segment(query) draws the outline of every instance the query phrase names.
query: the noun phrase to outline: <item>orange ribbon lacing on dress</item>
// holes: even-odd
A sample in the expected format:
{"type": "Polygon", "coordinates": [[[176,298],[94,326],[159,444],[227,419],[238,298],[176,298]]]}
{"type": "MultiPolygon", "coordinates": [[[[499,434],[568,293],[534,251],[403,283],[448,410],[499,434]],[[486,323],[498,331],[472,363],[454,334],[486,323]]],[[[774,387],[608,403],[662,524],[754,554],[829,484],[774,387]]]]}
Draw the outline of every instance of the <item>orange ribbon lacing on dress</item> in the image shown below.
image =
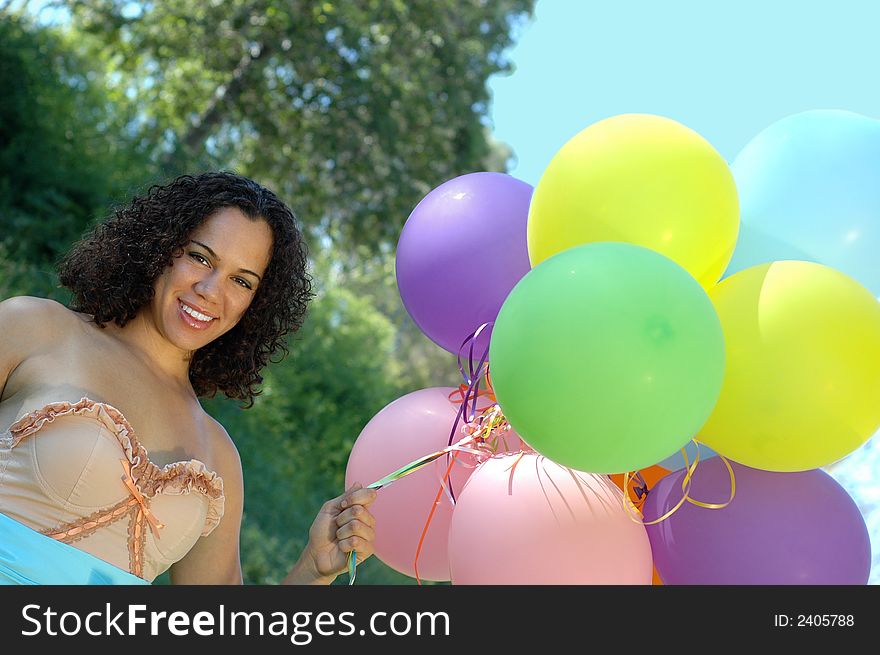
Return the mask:
{"type": "Polygon", "coordinates": [[[155,516],[151,511],[147,505],[144,497],[136,485],[131,472],[132,469],[131,464],[127,459],[120,459],[126,474],[121,479],[137,502],[140,506],[140,512],[149,523],[154,536],[158,539],[160,537],[158,530],[165,527],[155,516]]]}

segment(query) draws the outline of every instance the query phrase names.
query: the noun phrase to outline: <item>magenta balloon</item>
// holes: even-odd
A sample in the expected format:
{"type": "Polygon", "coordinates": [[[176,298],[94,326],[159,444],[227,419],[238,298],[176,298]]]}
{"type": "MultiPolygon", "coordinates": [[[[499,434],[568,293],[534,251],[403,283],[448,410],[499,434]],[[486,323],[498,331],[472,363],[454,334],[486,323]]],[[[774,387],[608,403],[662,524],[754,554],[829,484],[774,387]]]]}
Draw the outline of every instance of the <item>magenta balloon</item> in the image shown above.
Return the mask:
{"type": "MultiPolygon", "coordinates": [[[[670,517],[655,525],[647,525],[656,568],[665,584],[778,584],[866,584],[870,575],[871,553],[867,527],[855,502],[833,478],[820,469],[798,472],[773,472],[755,469],[731,462],[735,478],[735,497],[727,507],[720,509],[702,508],[686,502],[670,517]]],[[[698,464],[689,495],[696,500],[707,503],[722,503],[730,497],[730,478],[723,461],[716,457],[698,464]]],[[[646,523],[660,517],[675,505],[682,496],[681,483],[685,470],[668,474],[649,491],[643,510],[646,523]]]]}
{"type": "MultiPolygon", "coordinates": [[[[448,395],[457,390],[450,387],[433,387],[412,392],[390,403],[371,419],[361,432],[350,453],[346,473],[346,489],[357,481],[365,486],[381,479],[407,464],[446,447],[459,407],[448,395]]],[[[448,458],[442,457],[435,462],[381,489],[370,509],[376,520],[375,555],[386,564],[404,574],[415,577],[414,561],[420,538],[448,465],[448,458]]],[[[420,579],[447,582],[450,578],[447,550],[448,532],[453,506],[445,492],[435,510],[419,556],[418,571],[420,579]]],[[[470,454],[462,453],[453,466],[450,477],[453,494],[460,492],[476,466],[470,454]]],[[[505,440],[510,449],[519,449],[522,443],[514,432],[505,440]]],[[[487,406],[488,401],[483,400],[477,407],[487,406]]],[[[465,435],[458,433],[456,441],[465,435]]]]}
{"type": "Polygon", "coordinates": [[[455,507],[449,532],[449,558],[453,584],[539,584],[652,584],[651,548],[643,525],[633,520],[624,508],[622,492],[605,476],[574,471],[537,454],[496,456],[481,464],[466,483],[455,507]]]}
{"type": "MultiPolygon", "coordinates": [[[[502,173],[480,172],[461,176],[445,182],[427,194],[412,212],[403,228],[398,244],[396,258],[397,281],[403,304],[419,328],[433,341],[451,353],[457,354],[462,342],[482,324],[494,321],[508,293],[530,269],[527,245],[527,222],[529,205],[533,189],[526,183],[502,173]]],[[[475,360],[479,358],[488,345],[488,332],[475,343],[475,360]]]]}

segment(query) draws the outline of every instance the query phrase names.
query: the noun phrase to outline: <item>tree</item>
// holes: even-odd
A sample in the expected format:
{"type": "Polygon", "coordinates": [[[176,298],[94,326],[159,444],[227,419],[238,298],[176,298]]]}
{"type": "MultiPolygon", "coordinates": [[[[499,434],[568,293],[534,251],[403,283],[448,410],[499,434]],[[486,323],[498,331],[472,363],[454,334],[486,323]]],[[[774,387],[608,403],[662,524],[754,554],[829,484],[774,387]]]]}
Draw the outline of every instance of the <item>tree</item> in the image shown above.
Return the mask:
{"type": "Polygon", "coordinates": [[[116,126],[98,77],[54,29],[34,27],[29,20],[7,13],[0,22],[0,132],[0,270],[0,289],[15,292],[31,275],[39,288],[49,290],[55,286],[51,263],[79,236],[90,220],[103,213],[110,199],[118,195],[132,173],[134,158],[129,144],[116,126]]]}
{"type": "Polygon", "coordinates": [[[89,46],[108,64],[115,102],[137,106],[137,129],[161,176],[204,167],[232,167],[279,190],[303,219],[314,244],[322,238],[350,251],[358,244],[387,255],[411,209],[428,191],[452,176],[485,169],[492,158],[486,127],[488,76],[509,69],[502,52],[511,44],[511,27],[529,16],[534,0],[366,0],[362,2],[302,2],[286,0],[233,0],[225,3],[181,0],[136,4],[123,0],[67,0],[77,29],[93,36],[89,46]]]}

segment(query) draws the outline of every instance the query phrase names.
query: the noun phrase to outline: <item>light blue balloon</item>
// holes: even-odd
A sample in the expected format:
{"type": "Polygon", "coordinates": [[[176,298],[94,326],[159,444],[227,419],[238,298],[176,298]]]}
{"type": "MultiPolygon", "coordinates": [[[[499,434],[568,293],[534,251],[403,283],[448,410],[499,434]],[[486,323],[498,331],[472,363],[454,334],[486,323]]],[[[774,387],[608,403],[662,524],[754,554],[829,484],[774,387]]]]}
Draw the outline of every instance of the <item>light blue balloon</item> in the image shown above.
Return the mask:
{"type": "Polygon", "coordinates": [[[758,227],[741,223],[735,250],[722,279],[742,270],[761,263],[786,260],[799,260],[820,263],[810,255],[791,244],[766,234],[758,227]]]}
{"type": "MultiPolygon", "coordinates": [[[[685,468],[686,464],[683,456],[680,450],[658,463],[658,465],[670,471],[675,471],[685,468]]],[[[701,443],[699,449],[699,461],[702,462],[717,455],[716,451],[701,443]]],[[[685,447],[688,459],[688,464],[693,464],[697,454],[697,447],[692,440],[685,447]]]]}
{"type": "Polygon", "coordinates": [[[880,121],[855,113],[836,110],[812,110],[784,118],[759,133],[739,154],[731,166],[739,193],[741,217],[740,238],[725,276],[757,264],[788,259],[799,259],[824,264],[852,276],[880,299],[880,266],[876,263],[880,248],[880,121]]]}

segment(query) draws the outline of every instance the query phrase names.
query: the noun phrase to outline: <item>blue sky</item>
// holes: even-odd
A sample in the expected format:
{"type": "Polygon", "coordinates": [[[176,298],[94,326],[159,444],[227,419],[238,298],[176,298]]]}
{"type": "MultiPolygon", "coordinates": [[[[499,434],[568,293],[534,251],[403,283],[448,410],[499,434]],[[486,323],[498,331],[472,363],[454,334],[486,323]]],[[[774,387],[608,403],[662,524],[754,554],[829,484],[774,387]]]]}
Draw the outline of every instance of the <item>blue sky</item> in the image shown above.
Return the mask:
{"type": "Polygon", "coordinates": [[[753,136],[779,118],[808,109],[847,109],[880,119],[880,87],[876,68],[880,62],[880,3],[873,0],[793,1],[629,0],[625,2],[598,2],[594,0],[538,0],[534,19],[524,27],[510,56],[517,68],[512,76],[492,78],[494,136],[512,146],[518,159],[510,174],[534,185],[556,151],[577,132],[600,119],[622,113],[653,113],[673,118],[702,134],[730,162],[753,136]]]}
{"type": "MultiPolygon", "coordinates": [[[[623,113],[654,113],[672,118],[701,133],[730,163],[753,136],[781,117],[811,109],[845,109],[880,119],[880,86],[877,69],[880,64],[880,2],[873,0],[800,1],[778,0],[699,1],[695,0],[630,0],[626,2],[599,2],[592,0],[538,0],[534,19],[522,28],[516,44],[509,53],[516,72],[490,80],[493,97],[491,114],[495,137],[513,147],[516,159],[509,173],[535,186],[554,153],[574,134],[600,119],[623,113]]],[[[829,470],[861,507],[872,537],[874,557],[871,584],[880,584],[880,488],[876,476],[880,468],[880,436],[875,436],[863,447],[829,470]]]]}

